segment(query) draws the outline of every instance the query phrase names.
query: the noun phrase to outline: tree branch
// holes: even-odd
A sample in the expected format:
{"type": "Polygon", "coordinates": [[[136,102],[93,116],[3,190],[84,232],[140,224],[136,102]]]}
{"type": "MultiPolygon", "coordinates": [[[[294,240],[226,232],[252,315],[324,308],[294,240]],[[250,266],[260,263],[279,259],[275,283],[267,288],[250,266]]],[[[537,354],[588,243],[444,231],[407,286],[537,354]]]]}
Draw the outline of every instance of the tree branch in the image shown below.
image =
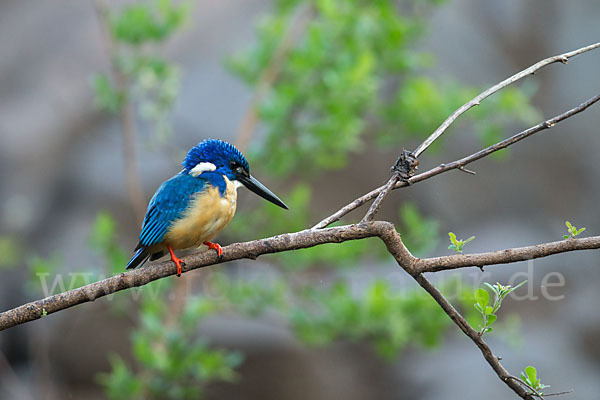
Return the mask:
{"type": "Polygon", "coordinates": [[[544,59],[524,70],[523,70],[486,90],[462,106],[449,116],[436,131],[435,131],[413,152],[416,158],[431,145],[438,137],[442,135],[455,120],[471,108],[480,104],[480,102],[494,93],[504,88],[529,75],[533,74],[540,69],[550,64],[560,62],[566,65],[569,58],[595,49],[600,47],[600,42],[582,48],[558,55],[544,59]]]}
{"type": "MultiPolygon", "coordinates": [[[[336,243],[373,237],[379,237],[386,245],[389,251],[411,275],[426,272],[431,272],[475,266],[510,263],[566,252],[600,248],[600,236],[578,239],[568,239],[562,241],[480,254],[460,255],[421,259],[415,258],[404,246],[392,223],[381,221],[376,222],[314,230],[310,229],[227,246],[223,248],[223,254],[220,259],[213,251],[201,252],[184,257],[184,272],[229,261],[243,259],[254,259],[262,255],[312,247],[328,243],[336,243]]],[[[100,298],[113,293],[134,287],[138,287],[159,279],[176,274],[176,265],[169,260],[122,273],[118,275],[11,309],[0,314],[0,331],[21,324],[41,318],[45,314],[49,314],[100,298]]]]}
{"type": "MultiPolygon", "coordinates": [[[[576,107],[514,135],[495,144],[470,155],[450,163],[444,164],[412,177],[406,181],[402,181],[395,183],[394,189],[405,187],[425,180],[445,172],[455,169],[462,169],[469,164],[516,143],[534,134],[545,130],[551,128],[558,123],[563,121],[585,110],[600,100],[600,93],[576,107]]],[[[342,217],[371,200],[378,197],[386,188],[389,183],[379,187],[356,199],[321,221],[315,225],[312,229],[322,229],[335,222],[339,221],[342,217]]]]}
{"type": "Polygon", "coordinates": [[[501,250],[492,252],[473,254],[460,254],[448,256],[423,259],[419,259],[415,264],[415,268],[419,273],[428,272],[436,272],[467,267],[482,267],[488,265],[492,265],[512,263],[545,257],[556,254],[574,251],[600,249],[600,236],[596,236],[577,239],[572,238],[560,241],[540,244],[531,246],[501,250]]]}
{"type": "MultiPolygon", "coordinates": [[[[183,257],[186,265],[183,269],[184,272],[229,261],[247,258],[254,259],[261,255],[305,248],[327,243],[338,243],[375,236],[383,229],[394,229],[391,224],[383,222],[377,222],[370,225],[351,225],[326,229],[317,231],[308,230],[275,236],[269,238],[234,244],[224,247],[222,257],[218,257],[215,252],[210,251],[202,252],[183,257]]],[[[149,265],[71,290],[20,306],[0,314],[0,331],[21,324],[41,318],[45,314],[49,314],[100,298],[113,293],[135,287],[139,287],[159,279],[176,274],[175,264],[169,261],[149,265]]]]}
{"type": "Polygon", "coordinates": [[[473,329],[460,313],[447,301],[440,291],[425,278],[421,273],[411,275],[423,289],[428,292],[452,320],[476,345],[480,350],[485,359],[500,379],[507,385],[519,396],[524,399],[533,399],[533,394],[527,390],[520,384],[520,380],[512,375],[503,367],[499,361],[499,357],[495,356],[492,351],[482,338],[477,331],[473,329]]]}

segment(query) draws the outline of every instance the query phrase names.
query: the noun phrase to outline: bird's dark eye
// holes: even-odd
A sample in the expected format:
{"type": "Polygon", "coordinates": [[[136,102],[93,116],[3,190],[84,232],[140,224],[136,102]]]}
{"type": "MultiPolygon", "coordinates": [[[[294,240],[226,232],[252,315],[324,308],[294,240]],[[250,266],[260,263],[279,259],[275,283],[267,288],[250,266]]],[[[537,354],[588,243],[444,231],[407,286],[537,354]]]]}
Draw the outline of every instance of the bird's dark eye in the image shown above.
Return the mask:
{"type": "Polygon", "coordinates": [[[245,171],[243,167],[239,162],[235,161],[231,161],[230,163],[230,167],[232,171],[234,171],[238,174],[244,174],[245,171]]]}

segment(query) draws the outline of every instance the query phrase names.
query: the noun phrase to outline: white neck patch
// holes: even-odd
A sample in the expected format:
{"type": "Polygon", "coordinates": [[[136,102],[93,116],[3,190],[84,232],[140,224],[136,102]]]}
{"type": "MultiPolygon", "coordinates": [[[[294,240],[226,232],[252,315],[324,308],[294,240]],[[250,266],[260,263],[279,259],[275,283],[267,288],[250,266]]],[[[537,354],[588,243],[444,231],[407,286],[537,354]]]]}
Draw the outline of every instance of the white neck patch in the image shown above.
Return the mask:
{"type": "Polygon", "coordinates": [[[197,177],[204,172],[208,171],[212,171],[216,170],[216,166],[212,163],[208,162],[199,162],[194,168],[190,170],[190,175],[194,176],[192,177],[197,177]]]}
{"type": "Polygon", "coordinates": [[[236,189],[238,189],[241,185],[242,187],[242,183],[240,182],[241,181],[235,180],[232,182],[235,188],[236,189]]]}

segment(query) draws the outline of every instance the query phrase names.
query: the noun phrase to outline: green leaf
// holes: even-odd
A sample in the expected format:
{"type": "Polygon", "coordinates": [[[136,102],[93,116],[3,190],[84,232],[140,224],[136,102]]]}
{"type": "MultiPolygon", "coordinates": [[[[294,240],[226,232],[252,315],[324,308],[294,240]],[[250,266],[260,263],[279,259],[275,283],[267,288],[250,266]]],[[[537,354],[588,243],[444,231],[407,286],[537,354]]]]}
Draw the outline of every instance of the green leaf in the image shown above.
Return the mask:
{"type": "Polygon", "coordinates": [[[91,83],[96,95],[94,102],[97,107],[104,110],[115,113],[119,110],[123,101],[124,97],[116,88],[114,88],[107,75],[98,73],[92,76],[91,83]]]}
{"type": "Polygon", "coordinates": [[[488,326],[488,327],[494,323],[497,319],[497,316],[493,314],[488,314],[487,317],[487,321],[486,326],[488,326]]]}
{"type": "Polygon", "coordinates": [[[565,223],[568,229],[570,230],[572,228],[572,224],[568,221],[565,222],[565,223]]]}
{"type": "Polygon", "coordinates": [[[449,232],[448,234],[450,238],[450,241],[455,245],[457,245],[457,241],[456,236],[453,232],[449,232]]]}
{"type": "Polygon", "coordinates": [[[535,368],[532,366],[528,366],[527,368],[526,366],[525,372],[528,378],[534,388],[537,386],[538,379],[537,378],[537,373],[536,368],[535,368]]]}
{"type": "Polygon", "coordinates": [[[484,289],[478,288],[475,293],[475,298],[477,302],[481,307],[483,310],[487,307],[489,300],[489,293],[484,289]]]}
{"type": "Polygon", "coordinates": [[[465,244],[473,240],[474,238],[475,240],[475,236],[471,236],[471,237],[464,241],[464,245],[465,244]]]}
{"type": "Polygon", "coordinates": [[[508,293],[512,292],[516,290],[522,286],[527,283],[527,280],[525,280],[523,281],[512,288],[508,291],[508,293]]]}

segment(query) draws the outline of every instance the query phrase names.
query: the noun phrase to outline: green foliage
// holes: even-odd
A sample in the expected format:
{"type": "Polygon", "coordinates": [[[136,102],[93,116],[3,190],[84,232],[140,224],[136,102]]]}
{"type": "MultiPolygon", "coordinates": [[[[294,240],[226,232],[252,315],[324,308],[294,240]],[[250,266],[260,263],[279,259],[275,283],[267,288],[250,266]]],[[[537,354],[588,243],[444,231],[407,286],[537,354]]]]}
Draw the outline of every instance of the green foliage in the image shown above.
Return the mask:
{"type": "MultiPolygon", "coordinates": [[[[373,132],[375,140],[384,145],[405,143],[411,137],[423,138],[431,133],[452,111],[477,94],[479,90],[425,76],[424,72],[434,65],[433,56],[414,50],[426,32],[426,16],[440,1],[410,1],[411,7],[398,8],[394,1],[350,2],[343,0],[276,2],[274,14],[263,19],[257,30],[258,42],[255,48],[232,57],[228,63],[229,68],[250,85],[256,84],[263,72],[272,61],[276,52],[302,7],[311,8],[311,17],[281,66],[281,72],[260,105],[260,116],[267,129],[265,139],[255,143],[250,155],[252,159],[260,159],[268,172],[282,176],[292,173],[306,175],[322,169],[337,169],[345,166],[350,153],[361,149],[361,137],[366,131],[373,132]]],[[[489,99],[466,117],[482,123],[476,131],[491,137],[491,125],[497,132],[504,123],[517,121],[530,122],[538,115],[528,103],[528,95],[517,89],[511,88],[489,99]]]]}
{"type": "Polygon", "coordinates": [[[424,255],[434,249],[437,244],[437,234],[439,223],[433,219],[423,217],[419,212],[416,206],[412,203],[406,203],[399,209],[399,214],[402,226],[402,240],[407,247],[413,254],[420,255],[424,255]]]}
{"type": "Polygon", "coordinates": [[[476,238],[474,237],[476,236],[472,236],[465,240],[457,240],[456,236],[453,232],[448,233],[451,244],[448,247],[448,249],[452,250],[459,254],[462,254],[463,250],[463,248],[466,244],[476,238]]]}
{"type": "Polygon", "coordinates": [[[190,10],[190,2],[184,2],[178,5],[170,0],[158,0],[151,2],[144,2],[129,4],[124,6],[120,13],[113,14],[109,19],[109,25],[112,36],[115,40],[134,46],[138,46],[148,42],[161,42],[166,40],[181,26],[190,10]]]}
{"type": "Polygon", "coordinates": [[[212,311],[203,298],[195,298],[186,300],[181,319],[168,323],[170,311],[162,301],[147,301],[140,313],[141,327],[133,334],[132,345],[134,358],[142,368],[141,372],[135,373],[116,355],[111,358],[111,372],[100,376],[100,381],[105,387],[109,399],[196,399],[202,396],[204,384],[213,381],[233,381],[236,377],[234,370],[243,360],[239,352],[212,348],[197,332],[198,323],[212,311]]]}
{"type": "Polygon", "coordinates": [[[543,384],[537,376],[537,370],[533,366],[529,366],[525,368],[525,372],[521,372],[521,379],[535,391],[541,395],[545,394],[541,390],[551,386],[543,384]]]}
{"type": "Polygon", "coordinates": [[[43,258],[35,255],[30,257],[27,261],[29,268],[29,275],[26,284],[27,291],[33,294],[37,294],[41,292],[40,279],[54,274],[58,272],[60,266],[63,262],[63,258],[59,253],[54,253],[50,258],[43,258]]]}
{"type": "Polygon", "coordinates": [[[0,255],[2,255],[0,258],[0,269],[8,269],[12,268],[18,264],[22,257],[22,252],[21,248],[16,239],[10,236],[0,236],[0,255]]]}
{"type": "Polygon", "coordinates": [[[586,229],[585,227],[578,229],[574,226],[568,221],[566,221],[565,224],[566,225],[568,234],[563,236],[564,239],[574,238],[584,232],[586,229]]]}
{"type": "Polygon", "coordinates": [[[476,302],[474,305],[475,309],[480,312],[482,318],[482,322],[480,331],[480,335],[493,330],[491,326],[497,319],[497,312],[500,308],[502,304],[502,300],[509,294],[528,282],[526,280],[513,287],[509,286],[511,285],[504,286],[498,283],[491,285],[488,283],[483,283],[490,289],[494,295],[493,303],[490,303],[490,294],[484,289],[480,288],[475,291],[475,298],[476,302]]]}
{"type": "Polygon", "coordinates": [[[181,74],[179,68],[160,56],[151,45],[164,43],[181,28],[191,8],[191,3],[187,2],[176,3],[170,0],[157,0],[148,2],[138,2],[125,5],[118,11],[110,11],[103,21],[107,26],[111,41],[115,43],[114,54],[110,54],[113,74],[112,81],[106,74],[98,73],[93,76],[91,83],[96,95],[95,105],[108,112],[117,113],[123,110],[130,103],[136,103],[141,118],[155,125],[156,136],[159,140],[164,139],[170,134],[169,116],[179,93],[181,74]]]}
{"type": "Polygon", "coordinates": [[[306,299],[303,307],[294,309],[291,319],[292,327],[301,339],[310,344],[317,345],[327,344],[335,340],[344,339],[354,341],[369,341],[380,355],[388,359],[393,359],[409,343],[416,342],[429,347],[439,344],[445,329],[451,322],[436,303],[425,293],[418,289],[398,291],[391,288],[387,282],[377,281],[369,285],[364,296],[358,297],[351,292],[348,282],[339,281],[328,290],[307,289],[305,293],[306,299]]]}
{"type": "Polygon", "coordinates": [[[91,229],[90,238],[90,247],[94,249],[99,253],[103,255],[107,263],[107,270],[110,275],[121,273],[129,258],[129,253],[122,248],[118,240],[116,223],[113,217],[107,212],[103,211],[98,213],[91,229]]]}
{"type": "Polygon", "coordinates": [[[121,93],[114,88],[110,80],[106,74],[98,73],[95,73],[92,78],[91,83],[96,95],[95,100],[95,106],[99,108],[113,113],[117,113],[123,104],[123,93],[121,93]]]}

